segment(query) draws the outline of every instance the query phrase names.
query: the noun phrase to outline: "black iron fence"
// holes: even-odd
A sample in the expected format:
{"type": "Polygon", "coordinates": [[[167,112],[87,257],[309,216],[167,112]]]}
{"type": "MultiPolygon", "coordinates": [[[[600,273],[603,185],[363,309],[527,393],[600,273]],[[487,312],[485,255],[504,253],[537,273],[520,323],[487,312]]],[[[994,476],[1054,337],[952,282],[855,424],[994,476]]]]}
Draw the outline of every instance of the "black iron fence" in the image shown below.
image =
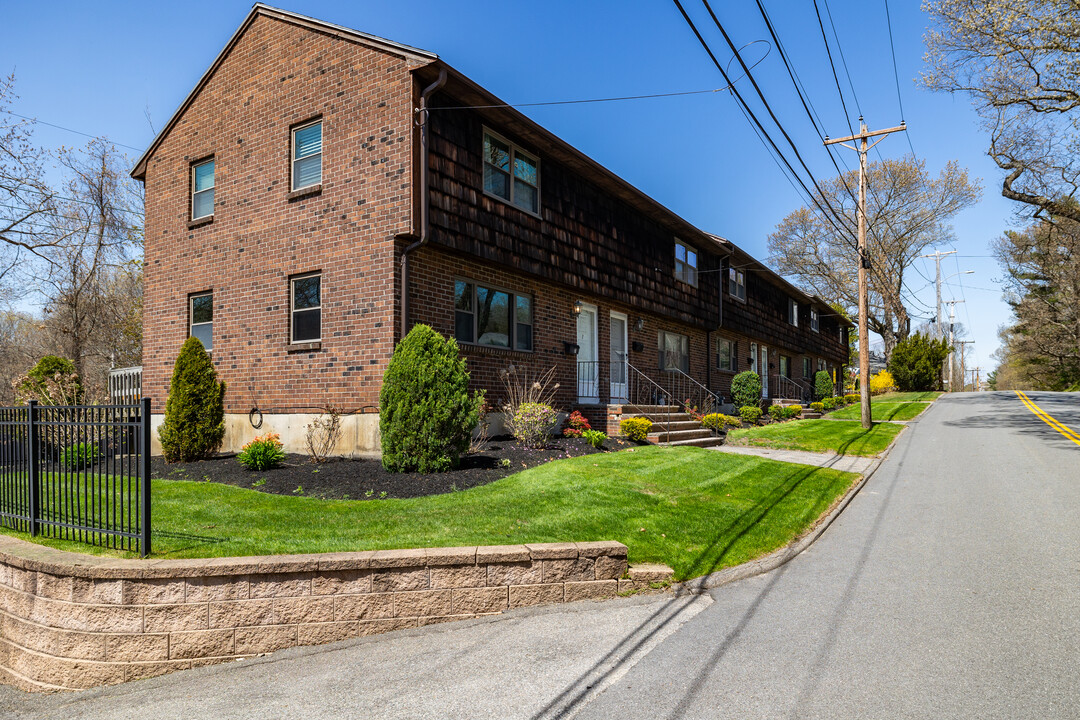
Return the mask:
{"type": "Polygon", "coordinates": [[[0,408],[0,525],[26,533],[132,551],[146,557],[150,551],[150,400],[144,397],[139,403],[95,406],[45,406],[33,401],[26,406],[0,408]]]}

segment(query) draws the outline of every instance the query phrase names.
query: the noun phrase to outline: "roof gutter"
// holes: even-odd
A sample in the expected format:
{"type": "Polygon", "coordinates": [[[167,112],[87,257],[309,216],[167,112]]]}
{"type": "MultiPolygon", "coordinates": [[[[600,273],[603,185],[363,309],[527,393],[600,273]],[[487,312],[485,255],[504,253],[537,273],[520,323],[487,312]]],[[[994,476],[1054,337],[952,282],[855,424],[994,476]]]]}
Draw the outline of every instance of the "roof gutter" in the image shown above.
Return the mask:
{"type": "Polygon", "coordinates": [[[427,101],[431,95],[445,85],[447,78],[446,68],[442,67],[437,79],[422,91],[415,119],[420,128],[420,161],[419,165],[420,209],[420,238],[403,249],[401,260],[401,336],[403,340],[409,329],[409,257],[412,252],[423,246],[430,240],[430,215],[429,211],[430,201],[428,144],[428,116],[427,101]]]}

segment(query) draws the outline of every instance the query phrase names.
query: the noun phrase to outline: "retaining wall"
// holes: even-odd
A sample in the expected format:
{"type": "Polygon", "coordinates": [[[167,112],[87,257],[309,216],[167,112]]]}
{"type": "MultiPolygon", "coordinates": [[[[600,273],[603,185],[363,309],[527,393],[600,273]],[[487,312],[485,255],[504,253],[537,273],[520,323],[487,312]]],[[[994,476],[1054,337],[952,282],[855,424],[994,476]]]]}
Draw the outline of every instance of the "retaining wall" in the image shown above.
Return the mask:
{"type": "Polygon", "coordinates": [[[612,597],[621,590],[647,588],[651,576],[625,580],[627,548],[618,541],[377,551],[312,555],[176,560],[121,560],[70,553],[0,536],[0,680],[27,690],[71,690],[123,682],[301,645],[312,645],[452,620],[471,618],[525,606],[612,597]]]}

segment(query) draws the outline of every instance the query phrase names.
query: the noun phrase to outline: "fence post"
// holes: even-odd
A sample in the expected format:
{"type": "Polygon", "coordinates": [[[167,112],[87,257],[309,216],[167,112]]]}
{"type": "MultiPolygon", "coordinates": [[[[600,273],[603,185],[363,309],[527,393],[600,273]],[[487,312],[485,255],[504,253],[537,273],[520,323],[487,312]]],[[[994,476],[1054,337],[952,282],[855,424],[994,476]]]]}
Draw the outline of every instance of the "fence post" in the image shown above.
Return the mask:
{"type": "Polygon", "coordinates": [[[38,535],[39,531],[40,509],[40,445],[38,421],[38,400],[30,400],[28,404],[29,478],[29,499],[30,533],[32,537],[38,535]]]}
{"type": "Polygon", "coordinates": [[[142,508],[140,553],[142,557],[148,557],[151,551],[151,483],[150,479],[151,451],[151,399],[144,396],[141,400],[140,430],[142,440],[140,462],[142,508]]]}

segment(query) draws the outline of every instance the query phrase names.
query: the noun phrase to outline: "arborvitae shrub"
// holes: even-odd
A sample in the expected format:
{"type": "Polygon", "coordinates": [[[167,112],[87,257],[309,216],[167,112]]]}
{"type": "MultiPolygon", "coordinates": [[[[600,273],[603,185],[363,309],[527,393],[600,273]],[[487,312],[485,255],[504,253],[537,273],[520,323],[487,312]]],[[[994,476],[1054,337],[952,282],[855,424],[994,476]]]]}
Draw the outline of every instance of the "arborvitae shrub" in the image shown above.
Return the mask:
{"type": "Polygon", "coordinates": [[[754,371],[743,371],[734,376],[731,385],[732,401],[736,408],[752,405],[757,405],[761,402],[762,394],[762,386],[760,377],[754,371]]]}
{"type": "Polygon", "coordinates": [[[900,341],[894,349],[889,361],[888,369],[894,379],[897,389],[903,392],[941,390],[942,385],[942,371],[944,363],[949,354],[949,344],[944,338],[935,340],[921,333],[917,333],[900,341]]]}
{"type": "Polygon", "coordinates": [[[455,340],[445,338],[428,326],[420,324],[415,326],[397,346],[385,372],[380,397],[380,424],[383,467],[392,472],[416,471],[425,473],[446,471],[455,468],[468,447],[471,434],[478,422],[483,393],[468,393],[469,374],[455,340]]]}
{"type": "Polygon", "coordinates": [[[835,388],[831,376],[827,371],[821,370],[816,373],[815,378],[815,396],[820,400],[827,398],[833,397],[835,388]]]}
{"type": "Polygon", "coordinates": [[[223,400],[226,389],[225,383],[218,381],[215,369],[201,341],[191,336],[183,345],[176,361],[167,399],[163,423],[158,432],[166,462],[187,462],[206,458],[219,448],[224,435],[224,419],[223,400]]]}

